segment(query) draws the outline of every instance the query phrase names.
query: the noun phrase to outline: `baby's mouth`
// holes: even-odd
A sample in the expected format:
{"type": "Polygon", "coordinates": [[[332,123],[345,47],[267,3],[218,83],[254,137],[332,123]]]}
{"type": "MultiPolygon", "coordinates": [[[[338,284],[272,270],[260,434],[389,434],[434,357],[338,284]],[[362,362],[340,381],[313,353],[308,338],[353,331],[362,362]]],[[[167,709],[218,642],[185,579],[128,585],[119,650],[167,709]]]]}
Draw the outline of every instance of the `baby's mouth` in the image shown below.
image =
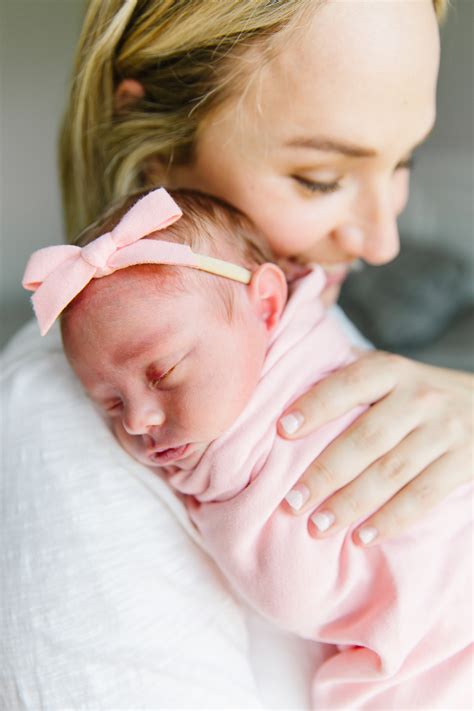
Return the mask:
{"type": "Polygon", "coordinates": [[[190,443],[188,443],[175,447],[171,447],[153,451],[150,453],[149,457],[154,464],[164,465],[181,459],[186,456],[190,447],[190,443]]]}

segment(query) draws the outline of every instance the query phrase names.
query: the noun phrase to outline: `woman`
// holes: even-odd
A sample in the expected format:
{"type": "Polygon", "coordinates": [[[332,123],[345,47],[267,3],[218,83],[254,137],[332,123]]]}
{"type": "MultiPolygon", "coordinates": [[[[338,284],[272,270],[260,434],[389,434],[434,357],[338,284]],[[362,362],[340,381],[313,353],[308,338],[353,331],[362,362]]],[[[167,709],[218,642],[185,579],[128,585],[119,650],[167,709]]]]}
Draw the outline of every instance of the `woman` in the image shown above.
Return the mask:
{"type": "MultiPolygon", "coordinates": [[[[62,170],[68,230],[72,237],[114,198],[142,185],[194,186],[222,197],[243,210],[260,226],[279,254],[299,262],[322,261],[328,273],[327,302],[334,301],[349,265],[358,257],[376,265],[394,257],[399,247],[395,221],[407,198],[410,154],[432,127],[438,58],[436,15],[442,16],[444,0],[343,2],[320,0],[90,0],[80,43],[74,81],[62,137],[62,170]]],[[[153,477],[109,445],[109,434],[72,382],[58,345],[39,344],[28,331],[12,345],[8,375],[11,412],[4,429],[12,434],[4,510],[9,544],[1,549],[5,577],[0,698],[5,708],[258,708],[252,672],[258,667],[272,690],[279,680],[302,679],[303,666],[293,646],[282,659],[271,640],[263,653],[257,641],[250,670],[243,619],[210,563],[176,522],[188,523],[153,477]]],[[[298,515],[309,516],[317,510],[319,527],[309,522],[310,535],[330,535],[342,525],[366,518],[358,543],[369,545],[401,532],[469,477],[472,377],[424,365],[376,351],[362,356],[357,364],[327,378],[283,414],[281,436],[299,437],[362,402],[375,404],[315,461],[289,500],[298,515]]],[[[280,686],[271,706],[301,707],[292,694],[283,699],[280,686]]]]}
{"type": "MultiPolygon", "coordinates": [[[[396,219],[407,202],[411,154],[433,128],[439,49],[436,21],[446,8],[444,0],[384,3],[338,3],[331,0],[188,2],[90,1],[80,42],[74,83],[62,137],[62,166],[65,207],[71,236],[116,197],[138,186],[162,184],[172,187],[193,187],[223,198],[253,218],[278,254],[300,263],[318,261],[328,273],[327,304],[334,303],[352,262],[360,258],[373,265],[393,260],[399,249],[396,219]]],[[[319,514],[308,526],[312,536],[325,536],[354,521],[368,516],[355,533],[354,542],[369,545],[407,530],[424,512],[469,478],[472,430],[471,413],[473,379],[470,375],[432,367],[386,353],[370,351],[355,364],[333,375],[297,401],[280,419],[281,437],[300,437],[361,402],[375,405],[318,458],[286,500],[296,515],[319,514]]]]}

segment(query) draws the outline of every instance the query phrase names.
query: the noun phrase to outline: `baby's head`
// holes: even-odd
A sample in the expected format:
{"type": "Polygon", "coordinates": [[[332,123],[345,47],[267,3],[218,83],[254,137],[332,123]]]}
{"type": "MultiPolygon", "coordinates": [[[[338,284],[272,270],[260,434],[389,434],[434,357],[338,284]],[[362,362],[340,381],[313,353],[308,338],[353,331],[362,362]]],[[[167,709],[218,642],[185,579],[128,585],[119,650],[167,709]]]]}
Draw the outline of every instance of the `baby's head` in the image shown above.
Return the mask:
{"type": "MultiPolygon", "coordinates": [[[[153,239],[189,245],[194,252],[235,263],[252,271],[249,285],[187,267],[156,264],[141,264],[118,270],[102,278],[92,279],[63,312],[61,320],[63,343],[68,359],[89,395],[111,422],[117,438],[130,454],[145,464],[159,466],[176,463],[185,468],[192,468],[210,443],[222,434],[236,419],[247,403],[259,378],[271,334],[278,322],[286,301],[286,282],[282,271],[270,261],[271,257],[250,223],[237,211],[223,203],[191,191],[171,192],[184,214],[177,222],[151,235],[153,239]]],[[[80,236],[77,244],[84,245],[111,229],[139,197],[128,199],[80,236]]]]}

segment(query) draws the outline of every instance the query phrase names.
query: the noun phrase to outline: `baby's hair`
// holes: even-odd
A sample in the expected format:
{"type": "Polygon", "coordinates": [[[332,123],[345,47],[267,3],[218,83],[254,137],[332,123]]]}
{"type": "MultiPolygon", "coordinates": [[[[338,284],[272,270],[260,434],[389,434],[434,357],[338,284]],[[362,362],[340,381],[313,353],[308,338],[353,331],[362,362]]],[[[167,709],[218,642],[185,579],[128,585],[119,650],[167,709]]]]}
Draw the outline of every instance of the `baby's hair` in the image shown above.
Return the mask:
{"type": "MultiPolygon", "coordinates": [[[[151,234],[146,238],[175,242],[189,246],[196,252],[233,262],[252,271],[262,263],[276,261],[270,248],[248,218],[238,210],[220,199],[208,196],[197,191],[182,189],[168,191],[184,213],[179,220],[166,228],[151,234]]],[[[154,277],[162,293],[171,293],[192,288],[210,288],[215,296],[216,304],[222,306],[224,316],[229,321],[233,319],[236,290],[243,289],[241,285],[226,278],[208,274],[188,267],[153,264],[145,264],[119,270],[124,279],[129,275],[143,278],[154,277]]],[[[85,246],[101,235],[112,230],[131,207],[149,191],[138,191],[116,202],[99,218],[81,232],[74,242],[78,246],[85,246]]],[[[63,312],[61,322],[70,314],[71,310],[86,299],[82,291],[63,312]]]]}

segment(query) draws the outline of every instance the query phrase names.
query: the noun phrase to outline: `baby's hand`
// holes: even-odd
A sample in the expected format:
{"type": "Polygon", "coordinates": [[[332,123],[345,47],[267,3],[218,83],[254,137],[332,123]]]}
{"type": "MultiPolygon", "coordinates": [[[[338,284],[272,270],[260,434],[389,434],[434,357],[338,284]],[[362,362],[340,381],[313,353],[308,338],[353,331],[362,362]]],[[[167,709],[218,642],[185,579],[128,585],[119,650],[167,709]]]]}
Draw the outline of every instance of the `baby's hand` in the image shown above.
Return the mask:
{"type": "Polygon", "coordinates": [[[318,384],[295,403],[279,420],[279,435],[291,439],[300,438],[358,405],[375,403],[332,442],[307,470],[287,498],[288,508],[299,515],[311,512],[309,530],[314,537],[328,536],[375,511],[353,534],[354,543],[367,545],[400,535],[414,522],[449,495],[454,488],[470,480],[473,473],[473,401],[474,377],[470,374],[425,365],[388,353],[371,351],[318,384]]]}

